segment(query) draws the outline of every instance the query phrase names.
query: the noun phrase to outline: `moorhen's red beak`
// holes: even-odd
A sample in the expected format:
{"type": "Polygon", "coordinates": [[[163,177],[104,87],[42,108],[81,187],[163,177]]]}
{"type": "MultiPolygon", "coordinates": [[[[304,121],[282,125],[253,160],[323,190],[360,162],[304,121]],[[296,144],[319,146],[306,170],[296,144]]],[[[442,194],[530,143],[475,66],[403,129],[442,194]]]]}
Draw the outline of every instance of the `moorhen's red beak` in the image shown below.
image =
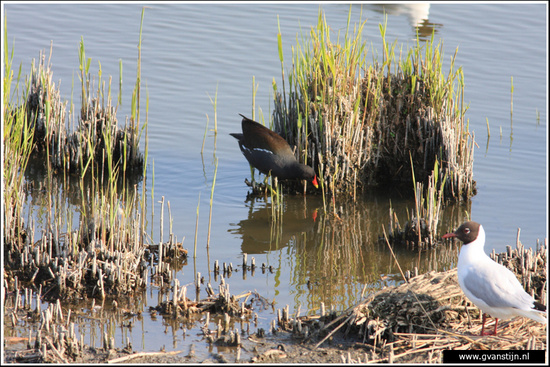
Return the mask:
{"type": "Polygon", "coordinates": [[[312,183],[316,189],[317,187],[318,189],[318,185],[317,176],[315,176],[312,182],[312,183]]]}

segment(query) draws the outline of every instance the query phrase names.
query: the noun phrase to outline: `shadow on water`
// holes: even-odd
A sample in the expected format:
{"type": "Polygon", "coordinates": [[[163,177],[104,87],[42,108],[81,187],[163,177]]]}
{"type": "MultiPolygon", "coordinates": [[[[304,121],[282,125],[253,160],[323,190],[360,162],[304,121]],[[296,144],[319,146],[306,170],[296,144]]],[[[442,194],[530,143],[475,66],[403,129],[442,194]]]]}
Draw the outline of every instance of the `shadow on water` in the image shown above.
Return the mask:
{"type": "MultiPolygon", "coordinates": [[[[277,293],[289,292],[294,299],[296,306],[314,310],[323,302],[326,306],[341,310],[349,307],[360,300],[361,296],[390,285],[402,282],[403,278],[389,248],[384,239],[383,225],[388,233],[390,206],[394,211],[403,226],[414,209],[414,200],[403,197],[400,191],[389,192],[367,192],[361,200],[340,202],[334,210],[324,214],[322,198],[312,196],[286,196],[283,201],[282,216],[277,220],[272,220],[272,210],[270,202],[260,198],[248,202],[248,217],[234,224],[230,232],[242,238],[241,252],[248,255],[263,254],[276,259],[274,263],[277,293]]],[[[403,271],[419,272],[447,270],[455,266],[458,252],[455,245],[439,245],[432,249],[420,252],[413,251],[403,246],[394,246],[393,250],[403,271]]],[[[462,205],[448,205],[444,210],[439,232],[443,233],[461,223],[468,208],[462,205]]]]}

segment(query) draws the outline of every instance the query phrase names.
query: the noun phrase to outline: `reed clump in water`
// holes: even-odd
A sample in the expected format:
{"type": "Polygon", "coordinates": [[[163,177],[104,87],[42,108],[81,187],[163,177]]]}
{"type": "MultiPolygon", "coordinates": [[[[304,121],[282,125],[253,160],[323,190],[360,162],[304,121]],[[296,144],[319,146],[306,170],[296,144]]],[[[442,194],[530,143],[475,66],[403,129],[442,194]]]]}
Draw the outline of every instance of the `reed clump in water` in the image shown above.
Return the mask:
{"type": "MultiPolygon", "coordinates": [[[[436,246],[439,242],[440,237],[437,235],[444,197],[443,196],[446,178],[441,179],[439,176],[438,162],[436,159],[434,169],[428,178],[427,187],[425,188],[423,183],[416,182],[413,169],[413,179],[415,207],[410,214],[408,211],[408,219],[405,223],[404,228],[400,228],[398,217],[390,206],[389,242],[392,244],[405,245],[408,249],[422,251],[436,246]]],[[[452,227],[456,226],[458,222],[455,222],[452,227]]]]}
{"type": "MultiPolygon", "coordinates": [[[[5,46],[5,51],[3,87],[3,119],[4,125],[2,150],[4,162],[3,181],[3,201],[4,221],[3,233],[5,242],[28,242],[29,233],[25,228],[23,216],[23,210],[25,199],[24,191],[25,181],[24,175],[32,150],[33,144],[34,126],[27,120],[25,104],[14,106],[12,102],[12,84],[14,77],[14,73],[12,69],[13,49],[10,57],[7,44],[7,30],[4,34],[5,46]]],[[[18,85],[21,77],[20,70],[16,80],[18,85]]]]}
{"type": "MultiPolygon", "coordinates": [[[[21,87],[21,74],[17,75],[16,86],[22,93],[13,99],[11,88],[14,77],[7,51],[7,27],[5,31],[6,50],[4,86],[3,90],[5,130],[4,143],[6,162],[4,169],[5,184],[4,259],[8,291],[18,281],[42,287],[42,299],[49,300],[86,297],[104,298],[111,295],[129,294],[147,285],[147,249],[144,243],[145,198],[138,195],[137,183],[146,173],[147,139],[146,121],[141,127],[139,118],[140,60],[138,55],[138,75],[132,99],[132,114],[129,127],[119,128],[116,117],[116,108],[111,105],[110,83],[103,82],[100,65],[96,94],[92,97],[93,84],[89,71],[90,60],[85,57],[83,41],[80,46],[81,94],[82,105],[77,128],[71,133],[67,127],[66,108],[54,83],[52,69],[42,54],[37,68],[33,62],[30,77],[26,79],[25,86],[21,87]],[[35,221],[32,204],[27,207],[27,196],[40,203],[40,220],[35,221]],[[145,158],[139,151],[139,138],[144,130],[146,139],[145,158]],[[31,177],[37,170],[43,179],[40,183],[34,182],[31,177]],[[30,158],[40,162],[31,170],[27,169],[30,158]],[[67,191],[76,186],[76,195],[67,191]],[[36,229],[37,221],[45,227],[36,229]],[[28,215],[29,221],[25,223],[23,215],[28,215]]],[[[173,250],[181,254],[181,246],[172,236],[168,244],[160,244],[160,256],[173,250]]],[[[170,273],[169,266],[160,259],[157,273],[162,274],[170,273]]]]}
{"type": "Polygon", "coordinates": [[[54,170],[61,170],[65,172],[85,174],[89,167],[102,172],[120,165],[125,174],[143,172],[143,156],[139,150],[139,137],[141,133],[139,123],[132,118],[129,125],[120,128],[116,115],[117,107],[111,105],[111,77],[107,85],[102,79],[101,66],[98,73],[96,96],[92,94],[93,82],[89,71],[90,59],[86,59],[83,40],[80,44],[80,75],[82,91],[82,104],[76,130],[68,131],[66,117],[66,104],[61,101],[60,93],[53,82],[53,73],[50,65],[45,63],[45,55],[41,53],[38,67],[32,64],[30,88],[27,99],[27,118],[34,127],[34,152],[37,157],[48,162],[54,170]]]}
{"type": "MultiPolygon", "coordinates": [[[[426,182],[436,162],[440,162],[438,176],[447,177],[443,190],[445,199],[464,200],[475,194],[475,183],[473,179],[473,139],[464,120],[465,107],[463,100],[464,83],[462,69],[453,67],[456,54],[451,58],[450,70],[445,74],[442,65],[443,56],[442,45],[434,46],[433,37],[421,46],[420,41],[402,57],[396,58],[396,42],[389,44],[385,38],[386,26],[380,25],[383,47],[381,64],[375,59],[372,64],[367,64],[367,47],[361,36],[365,22],[358,25],[350,32],[351,11],[343,42],[331,40],[331,31],[321,10],[317,26],[312,28],[308,37],[301,35],[293,51],[292,68],[288,77],[288,93],[283,69],[283,88],[282,93],[275,88],[275,108],[273,115],[275,129],[296,147],[299,160],[314,167],[327,191],[333,195],[354,193],[369,186],[396,185],[408,185],[411,181],[411,157],[418,182],[426,182]]],[[[279,34],[279,56],[283,65],[282,47],[279,34]]]]}

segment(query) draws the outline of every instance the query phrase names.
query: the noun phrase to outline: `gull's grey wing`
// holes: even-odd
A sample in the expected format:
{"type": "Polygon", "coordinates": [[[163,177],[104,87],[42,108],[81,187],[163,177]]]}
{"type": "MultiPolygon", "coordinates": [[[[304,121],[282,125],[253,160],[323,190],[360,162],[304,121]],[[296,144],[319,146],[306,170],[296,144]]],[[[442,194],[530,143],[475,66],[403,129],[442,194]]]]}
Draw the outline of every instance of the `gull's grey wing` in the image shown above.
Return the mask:
{"type": "Polygon", "coordinates": [[[511,307],[526,310],[533,309],[533,299],[526,293],[521,284],[516,277],[510,270],[495,262],[489,266],[479,267],[470,269],[464,279],[464,285],[473,295],[486,303],[489,307],[511,307]]]}

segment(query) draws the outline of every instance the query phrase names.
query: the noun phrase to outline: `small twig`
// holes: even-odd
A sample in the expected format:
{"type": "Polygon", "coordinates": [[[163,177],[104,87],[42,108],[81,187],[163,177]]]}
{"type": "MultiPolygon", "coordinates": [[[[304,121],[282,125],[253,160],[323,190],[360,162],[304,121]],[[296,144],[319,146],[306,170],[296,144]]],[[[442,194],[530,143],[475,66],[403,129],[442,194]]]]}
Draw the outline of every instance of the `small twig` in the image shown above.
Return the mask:
{"type": "Polygon", "coordinates": [[[382,224],[383,234],[384,232],[384,237],[392,255],[395,261],[402,276],[406,283],[410,283],[409,282],[405,276],[399,264],[391,246],[387,237],[386,230],[385,232],[385,228],[382,224]]]}
{"type": "Polygon", "coordinates": [[[45,338],[46,342],[48,343],[49,347],[54,353],[56,357],[60,359],[63,363],[67,364],[69,363],[57,349],[54,345],[50,338],[46,337],[45,338]]]}
{"type": "MultiPolygon", "coordinates": [[[[349,315],[348,315],[347,319],[335,328],[326,336],[320,342],[315,345],[313,349],[317,349],[320,345],[330,337],[338,330],[343,326],[354,316],[353,313],[349,315]]],[[[334,320],[325,327],[325,329],[327,328],[343,317],[345,314],[342,315],[334,320]]]]}
{"type": "MultiPolygon", "coordinates": [[[[406,279],[404,274],[391,247],[389,242],[387,236],[384,226],[382,225],[384,236],[387,244],[391,251],[392,255],[395,260],[401,274],[405,282],[409,283],[410,282],[406,279]]],[[[437,330],[437,328],[422,304],[414,292],[412,292],[413,295],[426,316],[434,328],[435,329],[437,330]]]]}

